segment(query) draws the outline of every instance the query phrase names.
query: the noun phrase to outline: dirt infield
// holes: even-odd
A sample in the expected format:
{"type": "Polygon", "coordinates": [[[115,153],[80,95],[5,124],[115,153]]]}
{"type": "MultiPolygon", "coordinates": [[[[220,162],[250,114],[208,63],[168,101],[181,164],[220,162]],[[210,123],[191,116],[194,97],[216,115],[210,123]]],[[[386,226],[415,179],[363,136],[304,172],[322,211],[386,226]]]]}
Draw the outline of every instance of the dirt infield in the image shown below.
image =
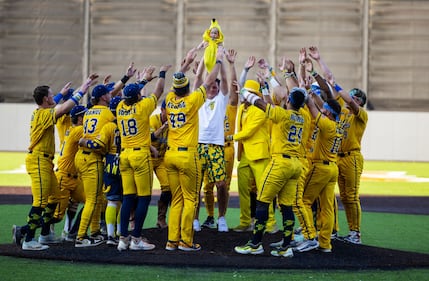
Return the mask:
{"type": "MultiPolygon", "coordinates": [[[[333,253],[323,253],[316,250],[304,253],[295,253],[294,258],[285,258],[271,257],[269,243],[281,240],[281,233],[265,235],[263,239],[265,254],[256,256],[245,256],[237,254],[233,251],[234,246],[245,244],[250,237],[250,233],[238,233],[231,231],[227,233],[220,233],[216,230],[206,229],[195,234],[195,243],[201,243],[202,251],[192,253],[179,251],[169,252],[164,249],[167,238],[167,230],[152,229],[144,229],[143,234],[157,247],[151,251],[131,251],[119,252],[116,248],[105,245],[88,248],[75,248],[73,243],[68,242],[58,245],[53,245],[46,251],[23,251],[14,244],[6,244],[0,245],[0,255],[27,258],[58,260],[73,262],[86,262],[106,264],[151,265],[182,267],[250,268],[255,269],[344,269],[348,270],[371,269],[382,269],[425,268],[429,267],[429,254],[424,254],[387,249],[363,245],[355,245],[336,240],[332,241],[333,247],[333,253]]],[[[429,215],[428,197],[368,197],[362,196],[362,209],[366,211],[379,212],[418,214],[429,215]]],[[[25,189],[11,188],[7,194],[4,189],[0,187],[0,204],[31,204],[31,197],[25,189]]],[[[238,207],[238,199],[235,193],[231,196],[229,207],[238,207]]],[[[158,200],[159,193],[155,191],[152,200],[152,204],[158,200]]]]}
{"type": "Polygon", "coordinates": [[[344,269],[349,270],[372,269],[389,269],[418,268],[429,267],[429,255],[380,248],[362,245],[355,245],[336,240],[333,241],[333,253],[325,253],[315,250],[303,253],[295,253],[293,258],[274,257],[270,255],[269,243],[279,241],[281,234],[265,235],[263,242],[265,251],[263,255],[253,256],[236,254],[233,250],[234,246],[245,244],[251,233],[238,233],[231,231],[227,233],[220,233],[215,230],[205,229],[195,234],[195,242],[201,244],[202,250],[198,252],[168,251],[164,249],[167,238],[167,230],[152,229],[144,229],[144,235],[157,247],[151,251],[131,251],[119,252],[116,248],[105,245],[88,248],[75,248],[73,243],[68,242],[52,246],[47,251],[23,251],[14,244],[0,245],[0,255],[39,259],[59,260],[71,262],[86,262],[108,264],[147,265],[157,265],[177,267],[205,267],[228,268],[277,269],[344,269]]]}

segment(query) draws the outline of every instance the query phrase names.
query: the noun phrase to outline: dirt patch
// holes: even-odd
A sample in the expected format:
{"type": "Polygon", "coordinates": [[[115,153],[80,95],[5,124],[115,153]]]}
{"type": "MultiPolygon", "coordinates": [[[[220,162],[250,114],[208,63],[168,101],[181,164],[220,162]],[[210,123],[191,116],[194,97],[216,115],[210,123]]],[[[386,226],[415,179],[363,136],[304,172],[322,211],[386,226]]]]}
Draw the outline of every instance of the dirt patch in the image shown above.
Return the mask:
{"type": "Polygon", "coordinates": [[[429,267],[429,255],[374,247],[363,245],[355,245],[336,240],[333,241],[333,253],[323,253],[316,250],[303,253],[295,253],[293,258],[274,257],[270,255],[269,243],[279,241],[281,237],[281,233],[265,235],[263,240],[265,253],[257,256],[239,255],[233,251],[234,246],[245,244],[250,237],[250,233],[238,233],[231,231],[227,233],[220,233],[216,230],[206,229],[195,234],[195,242],[201,244],[202,250],[198,252],[166,251],[164,247],[167,240],[167,229],[161,230],[153,228],[144,230],[144,235],[157,247],[151,251],[131,251],[119,252],[116,248],[105,245],[87,248],[75,248],[73,243],[68,242],[58,245],[52,245],[47,251],[24,251],[12,243],[0,245],[0,251],[1,255],[40,259],[59,260],[74,262],[86,262],[106,264],[145,265],[157,265],[179,267],[207,267],[230,268],[277,269],[344,269],[348,270],[369,269],[395,269],[429,267]]]}

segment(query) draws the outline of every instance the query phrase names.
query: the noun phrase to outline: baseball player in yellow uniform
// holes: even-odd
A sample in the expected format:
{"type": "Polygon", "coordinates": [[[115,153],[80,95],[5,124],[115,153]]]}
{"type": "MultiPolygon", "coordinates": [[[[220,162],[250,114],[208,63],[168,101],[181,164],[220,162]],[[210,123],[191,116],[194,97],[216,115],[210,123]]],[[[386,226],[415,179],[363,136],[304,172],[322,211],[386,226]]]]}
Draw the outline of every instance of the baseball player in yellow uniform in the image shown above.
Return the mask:
{"type": "Polygon", "coordinates": [[[116,118],[108,108],[111,98],[111,90],[101,83],[95,87],[92,92],[92,97],[94,106],[86,112],[83,122],[83,138],[92,141],[79,144],[84,146],[80,146],[75,158],[75,164],[77,168],[79,176],[82,181],[86,198],[78,231],[75,247],[86,247],[100,245],[103,241],[100,229],[100,220],[103,201],[103,195],[102,190],[104,165],[103,160],[103,155],[100,144],[95,142],[101,131],[104,126],[116,118]],[[90,227],[90,237],[87,233],[90,227]]]}
{"type": "MultiPolygon", "coordinates": [[[[190,92],[189,79],[181,72],[176,72],[173,76],[173,90],[167,94],[166,101],[166,107],[168,118],[169,130],[167,151],[165,155],[165,160],[172,196],[171,206],[169,215],[168,240],[166,246],[166,250],[200,251],[201,246],[193,242],[193,221],[196,216],[199,198],[199,186],[201,182],[201,170],[197,148],[198,142],[198,110],[203,104],[206,98],[206,90],[211,83],[214,83],[222,63],[224,50],[220,46],[217,53],[217,59],[214,67],[201,86],[192,92],[190,92]]],[[[193,61],[196,55],[196,50],[192,49],[187,55],[181,70],[185,71],[193,61]]]]}
{"type": "MultiPolygon", "coordinates": [[[[83,117],[87,109],[85,106],[79,105],[73,108],[70,113],[72,124],[66,132],[60,151],[57,163],[56,175],[60,190],[60,198],[54,216],[57,222],[61,221],[64,218],[66,210],[69,206],[70,198],[77,203],[85,203],[85,196],[82,184],[78,177],[77,170],[74,163],[75,155],[78,150],[78,144],[83,134],[83,130],[82,126],[83,122],[83,117]]],[[[71,221],[65,223],[64,238],[66,238],[70,230],[71,221]]]]}
{"type": "Polygon", "coordinates": [[[164,99],[161,105],[161,113],[150,116],[151,144],[157,151],[156,158],[153,154],[151,158],[154,171],[157,177],[160,184],[161,192],[160,197],[157,203],[158,205],[158,212],[157,227],[161,228],[165,228],[168,226],[166,222],[166,217],[167,211],[171,201],[171,193],[166,169],[164,161],[164,157],[167,147],[168,127],[166,111],[166,104],[164,99]]]}
{"type": "Polygon", "coordinates": [[[349,229],[349,235],[344,238],[345,241],[356,244],[361,244],[360,228],[361,222],[361,208],[359,194],[360,180],[363,169],[363,164],[364,160],[361,151],[361,140],[365,130],[368,119],[368,115],[363,107],[366,102],[366,95],[362,90],[354,88],[348,93],[337,86],[336,88],[341,98],[346,104],[346,108],[345,117],[342,121],[342,127],[344,131],[344,135],[338,155],[338,165],[339,171],[338,184],[340,192],[340,197],[345,211],[349,229]]]}
{"type": "Polygon", "coordinates": [[[312,156],[310,168],[304,187],[303,201],[306,211],[303,217],[304,223],[302,226],[305,240],[295,248],[300,252],[312,250],[317,248],[324,252],[331,252],[331,236],[335,218],[334,213],[334,190],[338,175],[338,168],[336,164],[337,152],[340,146],[342,137],[342,131],[338,120],[341,113],[341,107],[335,99],[329,99],[324,103],[320,113],[311,98],[308,104],[312,116],[315,120],[315,123],[317,136],[315,140],[312,156]],[[311,206],[318,197],[320,201],[320,217],[322,222],[318,237],[318,241],[315,239],[317,234],[315,228],[311,206]]]}
{"type": "MultiPolygon", "coordinates": [[[[53,92],[49,86],[40,86],[35,88],[33,95],[35,101],[38,107],[32,114],[30,126],[30,139],[29,152],[26,158],[26,169],[31,178],[31,186],[33,201],[27,220],[27,224],[21,227],[13,225],[13,240],[18,246],[22,246],[22,250],[44,250],[50,247],[39,243],[41,241],[45,243],[54,242],[58,240],[50,234],[50,225],[53,221],[53,216],[58,200],[59,192],[58,183],[53,170],[54,165],[53,162],[55,150],[54,130],[57,119],[71,110],[73,106],[77,105],[81,99],[98,75],[92,74],[81,86],[79,91],[69,100],[57,106],[53,99],[53,92]],[[38,241],[34,239],[36,228],[42,227],[41,235],[38,241]],[[24,243],[21,240],[25,237],[24,243]]],[[[70,87],[71,83],[67,83],[61,91],[64,95],[70,87]]]]}
{"type": "Polygon", "coordinates": [[[261,188],[258,194],[256,213],[256,223],[251,240],[245,246],[238,246],[234,248],[235,252],[242,254],[262,254],[264,250],[261,242],[268,218],[269,210],[269,206],[277,196],[283,219],[283,244],[270,253],[275,256],[293,257],[293,252],[290,246],[295,219],[292,207],[294,203],[294,199],[296,192],[296,185],[302,171],[302,165],[299,159],[300,151],[305,119],[300,113],[300,109],[304,104],[306,96],[306,89],[298,88],[293,88],[289,95],[286,110],[279,106],[274,106],[265,102],[256,95],[246,91],[242,92],[245,99],[252,104],[265,111],[267,117],[273,121],[273,125],[271,137],[271,159],[263,173],[261,188]]]}
{"type": "MultiPolygon", "coordinates": [[[[141,235],[143,224],[146,217],[151,198],[153,179],[153,168],[150,159],[151,154],[150,149],[151,141],[150,124],[149,120],[151,115],[156,108],[158,99],[163,92],[165,83],[165,77],[166,73],[171,66],[161,66],[158,80],[154,92],[150,95],[143,99],[140,93],[141,89],[137,84],[131,84],[126,86],[123,91],[124,95],[124,100],[120,102],[116,110],[119,129],[121,140],[121,153],[119,165],[123,184],[123,203],[120,218],[121,224],[120,228],[121,234],[117,248],[120,251],[129,249],[132,250],[151,250],[155,248],[155,245],[150,243],[145,239],[141,235]],[[128,226],[131,209],[135,206],[134,217],[135,225],[130,237],[128,231],[128,226]]],[[[152,66],[147,81],[151,80],[154,69],[152,66]]]]}
{"type": "MultiPolygon", "coordinates": [[[[103,192],[105,195],[107,200],[107,204],[105,211],[107,234],[107,239],[106,244],[115,246],[118,245],[118,239],[116,236],[117,224],[119,227],[119,213],[121,206],[123,189],[122,191],[122,182],[119,170],[120,137],[116,119],[104,125],[97,139],[93,140],[85,139],[80,140],[79,144],[85,147],[98,147],[104,156],[103,188],[103,192]]],[[[114,96],[109,103],[109,108],[115,117],[116,115],[116,109],[122,98],[119,96],[114,96]]]]}

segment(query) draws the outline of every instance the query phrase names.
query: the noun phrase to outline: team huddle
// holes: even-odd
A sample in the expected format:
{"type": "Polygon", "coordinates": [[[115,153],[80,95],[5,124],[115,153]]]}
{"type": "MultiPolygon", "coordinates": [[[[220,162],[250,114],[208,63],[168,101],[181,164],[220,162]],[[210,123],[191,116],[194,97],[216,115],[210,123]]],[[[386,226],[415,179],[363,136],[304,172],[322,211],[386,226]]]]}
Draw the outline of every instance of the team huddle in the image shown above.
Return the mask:
{"type": "Polygon", "coordinates": [[[235,68],[237,53],[234,49],[225,50],[222,44],[223,36],[217,23],[214,19],[204,41],[188,52],[179,69],[173,75],[173,83],[169,91],[164,95],[165,78],[172,65],[162,65],[155,76],[155,67],[149,66],[138,71],[132,62],[123,77],[115,83],[109,83],[109,76],[97,85],[98,74],[92,74],[74,91],[68,82],[56,96],[49,86],[37,86],[32,95],[38,107],[33,113],[30,126],[30,144],[26,161],[27,172],[30,176],[33,201],[25,226],[13,226],[13,241],[24,250],[46,250],[50,244],[73,241],[76,247],[91,247],[106,243],[120,250],[152,250],[156,246],[141,234],[152,197],[153,175],[159,179],[161,193],[157,203],[158,211],[157,228],[169,228],[165,250],[199,251],[203,247],[194,241],[194,232],[206,228],[216,228],[220,232],[250,232],[249,242],[234,248],[236,254],[264,254],[262,243],[264,233],[282,232],[283,240],[271,244],[273,256],[292,257],[294,251],[332,251],[331,239],[338,238],[338,209],[334,188],[338,184],[350,234],[342,239],[360,245],[361,210],[359,196],[360,177],[363,169],[361,142],[368,118],[365,108],[366,93],[356,88],[348,92],[342,89],[321,57],[317,47],[302,48],[299,52],[299,63],[296,68],[292,60],[283,57],[278,68],[280,75],[264,59],[248,58],[239,77],[235,68]],[[230,229],[226,217],[235,158],[238,162],[237,179],[240,208],[240,224],[230,229]],[[55,153],[55,126],[59,136],[61,146],[56,166],[53,161],[55,153]],[[199,212],[202,196],[208,216],[200,225],[199,212]],[[65,219],[62,237],[56,237],[54,225],[65,219]],[[276,208],[281,212],[282,220],[279,230],[275,217],[276,208]],[[259,67],[254,79],[247,79],[254,65],[259,67]],[[86,92],[93,86],[89,99],[84,105],[86,92]],[[315,72],[313,62],[317,63],[322,73],[315,72]],[[197,60],[199,50],[204,50],[204,55],[197,60]],[[147,90],[150,83],[155,83],[152,91],[147,90]],[[40,236],[36,239],[37,228],[41,228],[40,236]],[[216,201],[218,206],[217,217],[214,209],[216,201]],[[160,103],[160,113],[154,113],[160,103]],[[135,76],[136,82],[129,82],[135,76]]]}

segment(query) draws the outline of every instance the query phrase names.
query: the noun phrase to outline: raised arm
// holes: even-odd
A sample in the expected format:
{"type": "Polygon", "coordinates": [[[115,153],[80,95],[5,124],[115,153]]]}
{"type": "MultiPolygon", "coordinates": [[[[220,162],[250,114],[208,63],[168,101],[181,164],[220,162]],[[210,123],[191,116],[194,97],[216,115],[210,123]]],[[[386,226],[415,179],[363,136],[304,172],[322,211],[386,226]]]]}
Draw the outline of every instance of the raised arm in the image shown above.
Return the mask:
{"type": "Polygon", "coordinates": [[[237,52],[233,49],[229,49],[226,55],[226,59],[228,60],[230,67],[230,76],[231,74],[230,80],[231,78],[229,93],[229,104],[235,106],[238,104],[238,94],[239,88],[237,88],[237,86],[234,82],[238,83],[237,79],[237,75],[235,66],[235,62],[237,54],[237,52]]]}
{"type": "Polygon", "coordinates": [[[183,61],[179,70],[181,72],[185,73],[190,69],[190,65],[192,64],[195,59],[197,55],[197,48],[192,48],[187,54],[183,61]]]}
{"type": "Polygon", "coordinates": [[[240,87],[244,87],[243,86],[247,78],[248,71],[253,67],[256,61],[256,60],[255,56],[250,56],[247,60],[242,71],[240,76],[239,83],[240,87]]]}
{"type": "Polygon", "coordinates": [[[154,93],[157,98],[158,100],[164,91],[165,81],[166,72],[173,66],[171,65],[164,65],[160,67],[159,77],[157,83],[155,87],[154,93]]]}
{"type": "MultiPolygon", "coordinates": [[[[63,103],[56,106],[55,108],[55,112],[56,118],[58,118],[67,113],[76,105],[78,105],[83,96],[85,95],[88,89],[88,88],[97,83],[96,79],[100,76],[94,73],[89,76],[82,84],[79,88],[79,89],[70,99],[63,103]]],[[[67,82],[66,86],[70,86],[69,82],[68,84],[67,82]]]]}
{"type": "Polygon", "coordinates": [[[112,97],[116,96],[122,89],[123,88],[130,78],[134,76],[137,70],[138,69],[134,68],[134,62],[131,62],[127,69],[127,70],[124,76],[120,80],[115,83],[114,88],[111,92],[112,97]]]}

